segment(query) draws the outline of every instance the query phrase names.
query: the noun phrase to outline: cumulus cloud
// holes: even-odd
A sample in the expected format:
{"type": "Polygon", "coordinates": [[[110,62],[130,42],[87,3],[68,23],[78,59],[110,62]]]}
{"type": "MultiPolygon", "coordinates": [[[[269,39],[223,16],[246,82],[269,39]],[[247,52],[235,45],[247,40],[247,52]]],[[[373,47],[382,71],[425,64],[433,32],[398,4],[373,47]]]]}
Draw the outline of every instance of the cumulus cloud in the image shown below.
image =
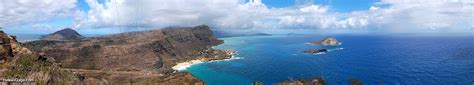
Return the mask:
{"type": "Polygon", "coordinates": [[[219,0],[201,0],[197,1],[181,0],[118,0],[109,0],[104,3],[106,4],[100,4],[95,0],[87,0],[88,5],[91,7],[91,10],[86,12],[78,12],[80,13],[76,20],[76,26],[79,27],[100,28],[107,27],[133,27],[137,26],[148,27],[178,26],[187,26],[199,24],[210,24],[215,23],[216,19],[223,17],[229,16],[230,12],[238,9],[240,1],[234,0],[227,1],[219,0]]]}
{"type": "Polygon", "coordinates": [[[329,12],[329,7],[311,4],[302,4],[302,6],[295,6],[284,8],[269,8],[259,0],[250,0],[250,2],[245,2],[241,0],[202,0],[198,1],[180,0],[175,0],[171,1],[167,0],[109,0],[104,4],[100,4],[95,0],[86,0],[92,9],[87,12],[79,12],[81,13],[76,24],[77,27],[95,28],[110,27],[133,27],[137,26],[146,27],[184,26],[189,26],[201,24],[207,24],[219,29],[268,29],[291,28],[319,28],[323,29],[330,28],[359,28],[364,27],[368,24],[367,20],[355,17],[345,19],[340,17],[338,13],[329,12]]]}
{"type": "MultiPolygon", "coordinates": [[[[309,2],[310,0],[296,0],[296,5],[282,8],[276,8],[268,7],[259,0],[164,0],[107,0],[103,3],[99,3],[98,0],[85,0],[91,9],[87,11],[79,11],[75,5],[76,0],[63,0],[59,1],[51,0],[6,0],[6,5],[0,7],[0,25],[12,25],[26,23],[35,23],[65,16],[74,16],[74,23],[73,28],[91,28],[95,29],[106,28],[118,29],[129,28],[140,28],[144,29],[153,28],[158,28],[170,26],[191,26],[203,24],[207,24],[217,29],[234,30],[262,30],[266,31],[270,30],[287,29],[297,30],[304,29],[329,29],[327,30],[337,29],[374,30],[388,32],[418,32],[431,31],[454,32],[472,32],[474,29],[474,0],[382,0],[376,3],[365,11],[344,12],[342,13],[331,10],[329,6],[319,5],[309,2]]],[[[50,27],[52,26],[42,24],[33,27],[50,27]]]]}
{"type": "Polygon", "coordinates": [[[66,17],[70,16],[74,16],[76,9],[76,0],[2,0],[0,5],[0,26],[11,26],[27,24],[32,23],[36,23],[50,20],[56,18],[66,17]]]}
{"type": "Polygon", "coordinates": [[[380,21],[381,23],[372,22],[376,24],[380,24],[385,27],[399,30],[412,29],[422,29],[435,30],[458,29],[464,31],[473,31],[471,30],[462,30],[465,29],[473,29],[468,25],[472,25],[474,21],[474,1],[472,0],[411,0],[381,0],[383,1],[376,3],[381,5],[386,4],[392,5],[390,7],[382,9],[376,10],[378,11],[373,12],[372,16],[375,21],[380,21]]]}

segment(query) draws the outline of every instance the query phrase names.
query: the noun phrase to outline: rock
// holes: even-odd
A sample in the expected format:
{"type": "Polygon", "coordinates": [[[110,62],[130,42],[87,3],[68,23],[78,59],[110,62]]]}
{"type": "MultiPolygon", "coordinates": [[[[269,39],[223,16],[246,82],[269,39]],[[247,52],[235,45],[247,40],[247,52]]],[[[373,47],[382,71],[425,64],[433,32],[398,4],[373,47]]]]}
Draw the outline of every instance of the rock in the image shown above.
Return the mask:
{"type": "Polygon", "coordinates": [[[6,60],[11,59],[11,58],[16,56],[17,55],[27,54],[31,54],[31,51],[28,49],[20,45],[21,44],[17,41],[15,36],[12,36],[7,34],[2,31],[0,31],[0,60],[6,60]]]}
{"type": "Polygon", "coordinates": [[[69,28],[64,28],[66,29],[63,29],[59,31],[53,33],[45,36],[43,36],[39,39],[46,40],[77,40],[83,38],[84,38],[84,37],[74,30],[69,28]]]}
{"type": "Polygon", "coordinates": [[[314,78],[310,79],[306,79],[292,80],[287,80],[283,82],[276,84],[279,85],[327,85],[327,81],[322,78],[314,78]]]}
{"type": "Polygon", "coordinates": [[[334,46],[342,44],[335,38],[329,37],[330,38],[326,38],[320,41],[312,42],[310,43],[313,44],[314,44],[326,46],[334,46]]]}
{"type": "Polygon", "coordinates": [[[11,39],[7,34],[2,31],[0,31],[0,60],[5,60],[5,59],[13,57],[13,49],[11,45],[12,44],[13,44],[15,43],[10,41],[12,41],[12,37],[11,39]]]}
{"type": "Polygon", "coordinates": [[[327,49],[309,49],[311,50],[307,50],[303,52],[315,54],[320,53],[324,53],[328,51],[327,49]]]}

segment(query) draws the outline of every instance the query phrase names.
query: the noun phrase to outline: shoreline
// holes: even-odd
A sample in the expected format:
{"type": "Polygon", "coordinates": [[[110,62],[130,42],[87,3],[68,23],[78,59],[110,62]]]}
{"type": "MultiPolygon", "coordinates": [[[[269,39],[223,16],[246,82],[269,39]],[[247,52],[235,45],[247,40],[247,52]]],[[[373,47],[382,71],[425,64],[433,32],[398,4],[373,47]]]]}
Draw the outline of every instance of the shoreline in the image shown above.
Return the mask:
{"type": "Polygon", "coordinates": [[[235,55],[238,53],[235,51],[228,51],[231,53],[227,54],[231,56],[232,57],[221,59],[214,59],[204,58],[192,60],[184,62],[178,63],[174,66],[171,68],[176,71],[181,71],[185,70],[190,67],[194,65],[205,63],[214,62],[224,61],[228,61],[238,59],[243,59],[239,57],[235,57],[235,55]]]}

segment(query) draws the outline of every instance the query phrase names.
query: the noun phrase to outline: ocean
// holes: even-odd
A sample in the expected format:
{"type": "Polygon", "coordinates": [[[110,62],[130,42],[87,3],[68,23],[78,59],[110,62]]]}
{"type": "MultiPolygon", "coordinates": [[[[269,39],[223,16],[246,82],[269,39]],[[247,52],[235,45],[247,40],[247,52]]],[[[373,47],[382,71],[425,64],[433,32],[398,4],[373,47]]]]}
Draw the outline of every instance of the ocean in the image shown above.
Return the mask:
{"type": "MultiPolygon", "coordinates": [[[[17,37],[17,41],[21,42],[25,42],[37,40],[43,35],[48,35],[46,34],[10,34],[17,37]]],[[[103,35],[104,34],[84,34],[81,36],[90,37],[91,37],[103,35]]]]}
{"type": "MultiPolygon", "coordinates": [[[[451,84],[456,84],[467,85],[474,84],[474,36],[431,36],[415,35],[411,36],[369,35],[332,35],[343,43],[339,46],[322,46],[305,44],[308,42],[317,41],[327,37],[327,35],[275,35],[273,36],[252,36],[221,38],[225,43],[215,47],[218,49],[232,49],[238,51],[238,55],[235,55],[236,59],[227,61],[210,62],[193,65],[183,71],[190,72],[195,76],[204,81],[209,85],[248,85],[255,81],[262,81],[265,85],[270,84],[274,84],[288,80],[306,79],[320,77],[326,80],[329,85],[340,84],[347,84],[350,78],[360,80],[365,84],[451,84]],[[308,54],[303,52],[304,50],[326,48],[331,50],[324,54],[308,54]]],[[[16,35],[18,40],[22,42],[38,39],[42,35],[34,34],[22,34],[16,35]]],[[[84,35],[90,37],[99,35],[84,35]]]]}
{"type": "Polygon", "coordinates": [[[417,35],[411,36],[402,35],[398,36],[382,35],[332,35],[343,43],[339,46],[322,46],[305,44],[305,43],[320,40],[328,36],[325,35],[275,35],[273,36],[253,36],[222,38],[225,42],[224,44],[214,47],[220,49],[232,49],[238,51],[238,59],[227,61],[212,62],[196,64],[184,70],[186,72],[190,72],[195,76],[204,81],[210,85],[249,85],[254,81],[262,81],[265,85],[270,84],[274,84],[288,80],[306,79],[318,77],[325,79],[329,85],[333,85],[348,84],[350,79],[354,79],[361,80],[363,84],[404,84],[423,84],[427,85],[434,84],[456,84],[467,85],[474,84],[474,36],[421,36],[417,35]],[[331,50],[324,54],[308,54],[301,51],[319,48],[326,48],[331,50]]]}

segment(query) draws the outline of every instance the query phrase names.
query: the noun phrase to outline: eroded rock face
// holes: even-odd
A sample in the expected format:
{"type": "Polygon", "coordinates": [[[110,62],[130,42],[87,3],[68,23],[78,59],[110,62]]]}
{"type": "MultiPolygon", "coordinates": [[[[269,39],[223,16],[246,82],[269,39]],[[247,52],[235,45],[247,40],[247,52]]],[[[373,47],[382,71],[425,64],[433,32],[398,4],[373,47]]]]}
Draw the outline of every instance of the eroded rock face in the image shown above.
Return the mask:
{"type": "MultiPolygon", "coordinates": [[[[24,47],[15,39],[15,37],[7,34],[0,30],[0,58],[1,56],[0,65],[0,79],[11,79],[15,78],[24,79],[30,79],[34,81],[33,84],[59,84],[60,81],[64,84],[72,84],[75,80],[74,78],[64,77],[70,75],[66,72],[61,71],[56,63],[53,63],[54,61],[45,56],[40,53],[35,53],[24,47]],[[63,81],[68,81],[72,83],[66,83],[63,81]],[[69,79],[71,80],[64,80],[69,79]]],[[[25,84],[21,82],[7,82],[14,85],[18,84],[25,84]]],[[[1,82],[4,83],[6,82],[1,82]]]]}
{"type": "Polygon", "coordinates": [[[0,59],[3,60],[7,59],[8,58],[13,57],[13,50],[11,46],[11,38],[2,31],[0,31],[0,59]]]}
{"type": "Polygon", "coordinates": [[[2,31],[0,31],[0,60],[10,60],[17,55],[28,54],[32,54],[32,52],[26,48],[20,45],[21,44],[17,41],[15,36],[12,36],[7,34],[2,31]]]}
{"type": "Polygon", "coordinates": [[[330,38],[326,38],[320,41],[312,42],[310,43],[314,44],[328,46],[335,46],[340,45],[340,43],[336,38],[328,37],[330,38]]]}
{"type": "Polygon", "coordinates": [[[84,37],[74,30],[69,28],[66,28],[64,29],[51,34],[44,36],[43,35],[41,39],[44,40],[77,40],[83,38],[84,38],[84,37]]]}

